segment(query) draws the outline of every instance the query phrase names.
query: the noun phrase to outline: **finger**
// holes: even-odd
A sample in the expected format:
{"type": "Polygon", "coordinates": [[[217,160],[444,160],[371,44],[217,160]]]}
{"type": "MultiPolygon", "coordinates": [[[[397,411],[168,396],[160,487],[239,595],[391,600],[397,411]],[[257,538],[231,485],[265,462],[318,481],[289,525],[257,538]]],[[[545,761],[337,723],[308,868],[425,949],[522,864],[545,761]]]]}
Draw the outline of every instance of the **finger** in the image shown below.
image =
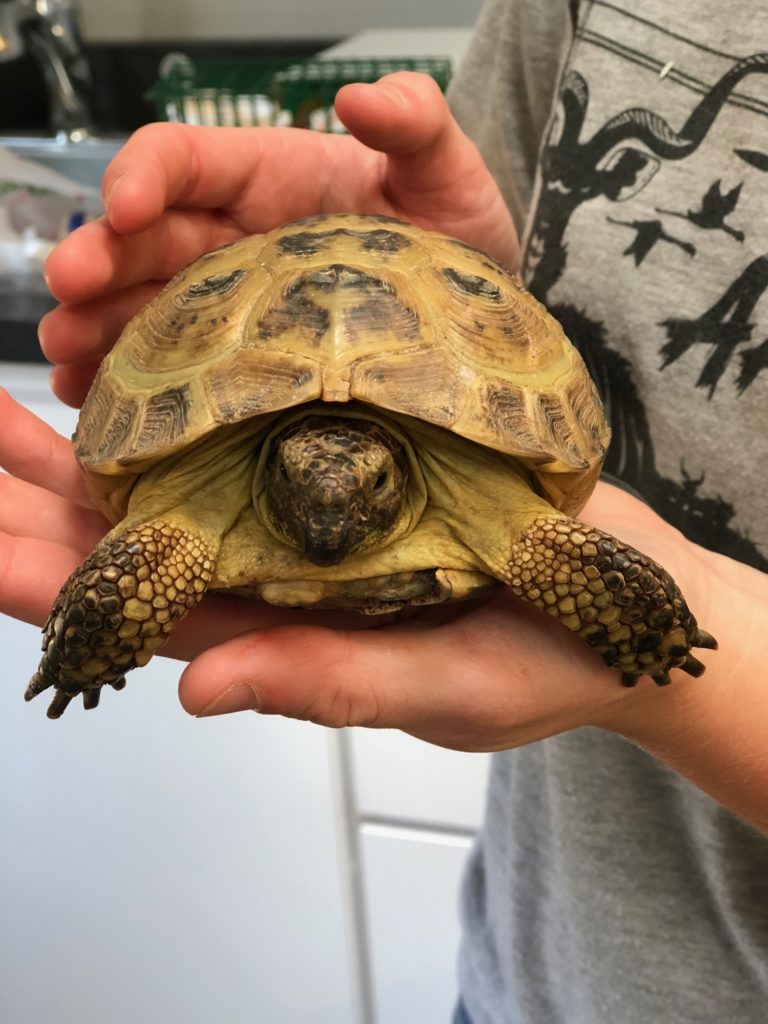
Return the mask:
{"type": "MultiPolygon", "coordinates": [[[[265,232],[281,222],[319,211],[319,198],[324,187],[322,170],[329,141],[319,133],[287,128],[212,128],[197,126],[160,124],[146,126],[135,133],[108,167],[103,184],[105,204],[112,227],[122,234],[144,230],[172,206],[227,211],[247,233],[265,232]],[[286,188],[286,172],[291,176],[290,187],[286,188]]],[[[346,149],[351,140],[331,139],[331,150],[346,149]]]]}
{"type": "Polygon", "coordinates": [[[370,617],[355,613],[332,610],[307,611],[300,609],[268,605],[258,600],[239,597],[220,591],[206,593],[202,603],[178,624],[167,644],[161,650],[162,655],[189,662],[210,649],[223,645],[242,635],[270,628],[316,626],[328,628],[334,625],[350,630],[362,630],[371,628],[370,617]]]}
{"type": "Polygon", "coordinates": [[[427,227],[434,221],[442,230],[482,247],[515,271],[519,263],[519,249],[512,219],[498,188],[475,146],[463,132],[453,116],[437,84],[429,76],[411,72],[397,72],[370,84],[352,84],[340,89],[335,104],[336,112],[349,131],[362,143],[387,155],[383,193],[397,198],[397,207],[411,219],[427,227]]]}
{"type": "MultiPolygon", "coordinates": [[[[354,83],[341,87],[336,96],[334,109],[349,131],[366,146],[394,157],[417,157],[423,161],[426,152],[444,133],[457,134],[462,142],[466,139],[451,114],[437,83],[427,75],[410,72],[396,72],[385,76],[374,83],[354,83]]],[[[451,169],[445,169],[440,176],[448,177],[451,169]]]]}
{"type": "Polygon", "coordinates": [[[242,237],[242,232],[224,214],[193,210],[168,210],[148,228],[127,237],[117,234],[103,218],[88,224],[70,234],[49,256],[45,265],[45,275],[48,286],[55,298],[62,303],[81,303],[153,280],[167,281],[199,255],[242,237]]]}
{"type": "MultiPolygon", "coordinates": [[[[406,728],[428,716],[439,719],[442,709],[435,703],[435,693],[428,683],[434,676],[436,653],[442,665],[447,655],[439,653],[445,639],[442,629],[430,631],[393,628],[385,633],[329,629],[284,627],[242,635],[201,655],[184,671],[180,683],[180,701],[189,713],[204,716],[250,709],[314,722],[331,727],[357,725],[406,728]]],[[[443,704],[451,702],[456,691],[451,678],[446,677],[440,698],[443,704]]]]}
{"type": "Polygon", "coordinates": [[[20,537],[35,538],[53,542],[86,552],[92,549],[110,528],[106,520],[99,512],[82,509],[83,507],[51,493],[44,489],[17,479],[4,473],[0,473],[0,531],[20,537]]]}
{"type": "Polygon", "coordinates": [[[82,553],[74,548],[51,541],[43,541],[26,537],[18,537],[0,532],[0,612],[33,625],[42,626],[49,616],[52,606],[61,586],[82,559],[82,553]]]}
{"type": "Polygon", "coordinates": [[[0,388],[0,421],[3,425],[0,435],[0,466],[13,476],[28,483],[36,485],[88,508],[94,508],[86,490],[84,476],[76,461],[71,443],[60,435],[44,422],[12,398],[4,389],[0,388]]]}
{"type": "Polygon", "coordinates": [[[61,366],[56,366],[51,370],[50,383],[54,394],[65,404],[79,410],[83,404],[100,365],[99,361],[89,360],[75,363],[68,363],[61,366]]]}
{"type": "Polygon", "coordinates": [[[109,351],[129,320],[159,292],[165,281],[149,281],[90,301],[73,305],[61,305],[44,316],[39,323],[38,336],[43,354],[52,363],[57,364],[99,360],[109,351]]]}

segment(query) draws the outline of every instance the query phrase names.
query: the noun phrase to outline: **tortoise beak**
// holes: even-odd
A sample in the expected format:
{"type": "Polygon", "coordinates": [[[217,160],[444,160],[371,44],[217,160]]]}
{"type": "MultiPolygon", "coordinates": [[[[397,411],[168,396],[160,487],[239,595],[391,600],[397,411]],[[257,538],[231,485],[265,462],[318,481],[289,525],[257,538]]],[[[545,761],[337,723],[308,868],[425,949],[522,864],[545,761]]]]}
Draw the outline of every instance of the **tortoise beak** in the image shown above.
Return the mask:
{"type": "Polygon", "coordinates": [[[306,556],[313,564],[320,566],[330,566],[339,564],[347,557],[352,547],[351,531],[348,527],[335,525],[335,527],[319,526],[314,528],[310,526],[305,531],[303,548],[306,556]]]}

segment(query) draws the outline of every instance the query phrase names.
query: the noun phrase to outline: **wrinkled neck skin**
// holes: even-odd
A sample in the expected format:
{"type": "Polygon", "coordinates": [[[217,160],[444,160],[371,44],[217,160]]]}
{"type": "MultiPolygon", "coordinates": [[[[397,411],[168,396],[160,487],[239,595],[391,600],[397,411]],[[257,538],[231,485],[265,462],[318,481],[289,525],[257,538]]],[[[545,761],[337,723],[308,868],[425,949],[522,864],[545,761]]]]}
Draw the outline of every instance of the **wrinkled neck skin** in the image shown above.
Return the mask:
{"type": "Polygon", "coordinates": [[[263,423],[249,422],[222,428],[188,448],[157,463],[139,476],[129,496],[126,516],[119,525],[121,529],[159,518],[175,523],[205,537],[218,546],[250,502],[256,451],[266,429],[263,423]]]}

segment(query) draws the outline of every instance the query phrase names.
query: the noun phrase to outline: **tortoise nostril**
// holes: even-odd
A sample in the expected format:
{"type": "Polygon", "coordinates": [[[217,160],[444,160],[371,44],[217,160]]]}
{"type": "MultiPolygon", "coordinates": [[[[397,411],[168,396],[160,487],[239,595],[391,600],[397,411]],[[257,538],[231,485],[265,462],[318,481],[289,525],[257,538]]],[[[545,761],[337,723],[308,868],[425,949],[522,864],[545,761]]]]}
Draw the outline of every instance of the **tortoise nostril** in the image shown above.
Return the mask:
{"type": "Polygon", "coordinates": [[[339,513],[345,508],[345,503],[343,499],[335,488],[322,488],[317,495],[317,505],[321,508],[324,513],[339,513]]]}

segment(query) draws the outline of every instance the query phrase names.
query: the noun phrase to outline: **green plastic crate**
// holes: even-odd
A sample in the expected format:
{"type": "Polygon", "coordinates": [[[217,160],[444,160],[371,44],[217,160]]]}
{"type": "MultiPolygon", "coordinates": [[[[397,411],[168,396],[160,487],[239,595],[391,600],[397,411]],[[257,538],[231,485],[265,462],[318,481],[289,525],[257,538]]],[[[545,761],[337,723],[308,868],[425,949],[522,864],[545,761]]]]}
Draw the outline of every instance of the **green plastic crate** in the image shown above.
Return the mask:
{"type": "Polygon", "coordinates": [[[333,113],[333,100],[339,88],[350,82],[372,82],[386,74],[401,70],[417,71],[431,75],[444,92],[451,77],[451,60],[445,57],[401,58],[312,59],[195,60],[180,56],[166,65],[165,73],[146,95],[154,103],[159,119],[196,124],[232,126],[291,125],[327,131],[343,132],[344,128],[333,113]]]}

